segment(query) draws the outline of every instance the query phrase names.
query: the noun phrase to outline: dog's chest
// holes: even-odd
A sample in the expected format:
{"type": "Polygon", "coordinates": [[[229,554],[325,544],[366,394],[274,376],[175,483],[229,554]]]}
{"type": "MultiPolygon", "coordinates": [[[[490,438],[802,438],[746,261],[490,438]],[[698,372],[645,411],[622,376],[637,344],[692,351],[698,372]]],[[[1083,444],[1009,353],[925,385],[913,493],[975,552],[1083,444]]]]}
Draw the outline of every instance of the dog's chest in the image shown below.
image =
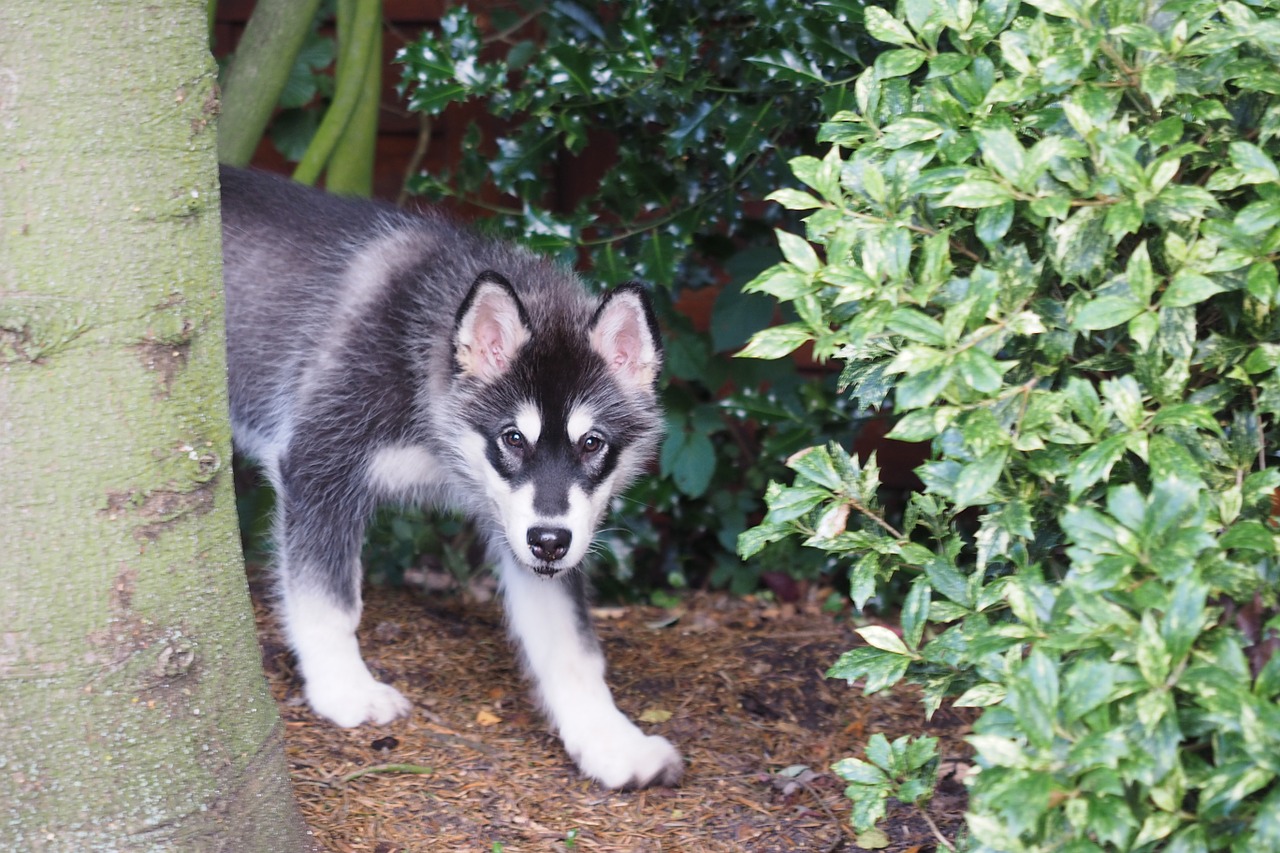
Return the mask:
{"type": "Polygon", "coordinates": [[[392,498],[419,498],[439,487],[445,479],[445,471],[439,459],[424,446],[417,444],[393,444],[378,448],[369,459],[366,476],[371,487],[380,494],[392,498]]]}

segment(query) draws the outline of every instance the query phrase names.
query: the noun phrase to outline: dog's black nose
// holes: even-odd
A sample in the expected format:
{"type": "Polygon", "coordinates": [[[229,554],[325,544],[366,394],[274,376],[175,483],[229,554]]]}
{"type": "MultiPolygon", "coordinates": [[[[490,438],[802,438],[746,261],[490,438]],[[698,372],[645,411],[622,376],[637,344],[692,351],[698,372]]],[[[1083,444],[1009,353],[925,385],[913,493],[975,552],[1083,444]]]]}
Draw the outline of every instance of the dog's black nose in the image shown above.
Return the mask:
{"type": "Polygon", "coordinates": [[[528,530],[527,539],[528,544],[534,556],[539,559],[548,562],[552,562],[560,559],[567,553],[571,539],[571,531],[561,528],[533,527],[528,530]]]}

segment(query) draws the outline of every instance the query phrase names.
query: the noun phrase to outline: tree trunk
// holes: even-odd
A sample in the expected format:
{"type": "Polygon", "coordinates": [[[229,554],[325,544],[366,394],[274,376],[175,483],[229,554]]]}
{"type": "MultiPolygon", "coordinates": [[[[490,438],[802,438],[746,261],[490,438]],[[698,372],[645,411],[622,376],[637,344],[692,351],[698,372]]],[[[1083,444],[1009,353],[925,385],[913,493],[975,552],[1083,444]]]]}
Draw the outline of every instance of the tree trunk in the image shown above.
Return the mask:
{"type": "Polygon", "coordinates": [[[301,850],[305,844],[284,765],[280,723],[262,674],[236,530],[226,401],[215,157],[216,94],[203,0],[150,4],[120,0],[5,0],[0,5],[0,555],[0,850],[301,850]]]}

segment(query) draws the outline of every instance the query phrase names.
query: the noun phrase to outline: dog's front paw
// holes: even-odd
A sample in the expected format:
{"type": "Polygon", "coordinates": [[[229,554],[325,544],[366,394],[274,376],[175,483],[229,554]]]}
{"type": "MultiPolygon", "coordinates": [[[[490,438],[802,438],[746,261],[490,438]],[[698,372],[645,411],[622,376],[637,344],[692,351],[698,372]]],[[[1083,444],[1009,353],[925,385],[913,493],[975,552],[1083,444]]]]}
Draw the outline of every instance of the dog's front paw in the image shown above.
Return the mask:
{"type": "Polygon", "coordinates": [[[367,676],[354,682],[320,679],[307,682],[304,690],[307,701],[315,713],[342,727],[353,727],[366,723],[383,724],[409,713],[412,706],[408,699],[391,686],[377,681],[371,676],[367,676]]]}
{"type": "Polygon", "coordinates": [[[577,739],[565,738],[565,746],[583,774],[592,777],[610,789],[637,789],[654,785],[673,786],[679,782],[684,769],[683,760],[672,744],[663,737],[646,735],[628,722],[625,729],[597,733],[592,737],[577,739]]]}

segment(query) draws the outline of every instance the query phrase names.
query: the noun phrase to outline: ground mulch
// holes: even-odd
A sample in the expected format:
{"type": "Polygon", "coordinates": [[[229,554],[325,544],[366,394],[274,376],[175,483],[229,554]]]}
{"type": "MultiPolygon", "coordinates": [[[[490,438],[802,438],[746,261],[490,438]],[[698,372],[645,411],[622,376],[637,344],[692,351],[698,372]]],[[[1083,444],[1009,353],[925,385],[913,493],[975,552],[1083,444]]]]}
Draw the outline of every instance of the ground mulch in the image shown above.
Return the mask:
{"type": "MultiPolygon", "coordinates": [[[[467,594],[376,589],[366,592],[360,647],[376,676],[399,687],[416,705],[409,719],[346,730],[321,722],[305,706],[290,657],[260,595],[256,595],[264,664],[286,725],[286,743],[294,786],[307,825],[322,850],[382,853],[397,851],[816,851],[859,850],[841,781],[828,770],[834,760],[861,753],[869,735],[938,735],[945,777],[927,813],[943,836],[954,839],[963,824],[966,719],[945,708],[925,723],[917,696],[909,690],[866,697],[856,688],[822,675],[841,652],[859,643],[846,617],[822,612],[815,592],[812,603],[788,604],[709,593],[693,594],[675,611],[651,607],[599,608],[594,613],[610,666],[609,680],[619,707],[649,732],[663,734],[684,753],[688,769],[679,788],[614,793],[580,777],[532,702],[505,634],[498,602],[467,594]]],[[[890,853],[925,853],[939,848],[937,837],[919,810],[892,802],[885,824],[890,853]]]]}

